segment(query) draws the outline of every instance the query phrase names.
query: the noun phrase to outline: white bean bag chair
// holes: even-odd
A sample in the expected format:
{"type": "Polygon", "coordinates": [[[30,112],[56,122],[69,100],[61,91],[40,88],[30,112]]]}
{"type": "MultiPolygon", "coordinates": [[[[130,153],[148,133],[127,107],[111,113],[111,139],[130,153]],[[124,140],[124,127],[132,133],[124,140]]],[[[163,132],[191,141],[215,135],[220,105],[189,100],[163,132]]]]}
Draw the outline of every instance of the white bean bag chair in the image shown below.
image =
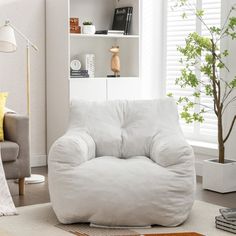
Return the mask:
{"type": "Polygon", "coordinates": [[[71,106],[69,128],[65,135],[57,140],[51,148],[49,155],[49,188],[52,205],[58,219],[62,223],[66,224],[80,222],[88,222],[99,225],[110,226],[147,226],[151,225],[176,226],[184,222],[190,213],[194,200],[195,180],[194,157],[192,149],[187,143],[184,138],[178,122],[178,115],[175,103],[172,99],[163,99],[159,100],[91,102],[81,101],[73,101],[71,106]]]}

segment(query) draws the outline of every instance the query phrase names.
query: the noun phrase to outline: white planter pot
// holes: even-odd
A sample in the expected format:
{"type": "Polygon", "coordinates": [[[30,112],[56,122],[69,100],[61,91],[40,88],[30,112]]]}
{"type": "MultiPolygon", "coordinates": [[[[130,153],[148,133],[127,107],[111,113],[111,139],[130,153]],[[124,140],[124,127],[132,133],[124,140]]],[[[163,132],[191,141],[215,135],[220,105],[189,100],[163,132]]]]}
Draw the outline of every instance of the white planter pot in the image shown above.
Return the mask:
{"type": "Polygon", "coordinates": [[[203,164],[203,188],[221,193],[225,193],[232,192],[236,191],[236,161],[228,160],[227,159],[225,164],[218,163],[218,160],[214,159],[210,160],[205,160],[203,164]]]}
{"type": "Polygon", "coordinates": [[[85,34],[90,34],[88,35],[92,34],[95,34],[96,30],[94,25],[83,25],[82,28],[82,33],[85,34]]]}

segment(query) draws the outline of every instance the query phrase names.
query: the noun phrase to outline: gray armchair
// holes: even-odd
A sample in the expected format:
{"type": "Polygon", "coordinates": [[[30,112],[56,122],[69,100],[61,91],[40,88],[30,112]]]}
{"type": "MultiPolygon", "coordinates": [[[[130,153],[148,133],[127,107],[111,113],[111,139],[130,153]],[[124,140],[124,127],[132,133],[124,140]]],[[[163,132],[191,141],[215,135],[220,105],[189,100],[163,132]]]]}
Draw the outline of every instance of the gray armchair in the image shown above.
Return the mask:
{"type": "Polygon", "coordinates": [[[29,137],[29,121],[28,117],[17,114],[10,113],[6,113],[4,119],[4,137],[5,141],[0,143],[1,155],[3,163],[3,167],[5,171],[6,179],[19,179],[19,194],[22,195],[24,194],[24,178],[30,176],[30,172],[29,137]]]}

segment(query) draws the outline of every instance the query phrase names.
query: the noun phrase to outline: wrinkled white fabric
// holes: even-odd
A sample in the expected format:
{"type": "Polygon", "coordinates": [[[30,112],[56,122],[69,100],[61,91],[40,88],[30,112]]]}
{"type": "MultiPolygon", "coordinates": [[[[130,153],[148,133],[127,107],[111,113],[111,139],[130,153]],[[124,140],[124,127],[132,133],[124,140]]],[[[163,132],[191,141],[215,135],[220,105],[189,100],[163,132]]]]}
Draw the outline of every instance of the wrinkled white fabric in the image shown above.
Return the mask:
{"type": "Polygon", "coordinates": [[[5,177],[4,169],[3,169],[1,157],[1,149],[0,151],[0,216],[9,215],[15,215],[17,212],[11,197],[7,183],[5,177]]]}
{"type": "Polygon", "coordinates": [[[144,226],[156,224],[167,226],[176,226],[186,220],[193,204],[195,183],[194,158],[193,151],[184,139],[179,126],[176,105],[172,99],[163,99],[147,101],[120,101],[96,102],[76,101],[72,103],[70,123],[67,133],[53,144],[49,154],[49,189],[53,208],[60,222],[64,223],[87,222],[111,226],[144,226]]]}

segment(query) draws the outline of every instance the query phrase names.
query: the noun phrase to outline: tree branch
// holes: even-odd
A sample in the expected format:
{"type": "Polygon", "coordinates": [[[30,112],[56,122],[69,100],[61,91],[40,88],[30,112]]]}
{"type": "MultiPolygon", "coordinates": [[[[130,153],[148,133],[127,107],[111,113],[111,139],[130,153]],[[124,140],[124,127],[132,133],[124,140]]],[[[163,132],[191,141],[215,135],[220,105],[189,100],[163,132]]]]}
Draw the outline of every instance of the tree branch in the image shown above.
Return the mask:
{"type": "Polygon", "coordinates": [[[225,68],[229,73],[230,71],[229,69],[226,65],[216,53],[215,54],[216,58],[221,62],[219,63],[222,63],[225,68]]]}
{"type": "Polygon", "coordinates": [[[228,139],[233,129],[234,124],[236,120],[236,114],[233,119],[229,130],[228,133],[223,141],[224,144],[228,139]]]}
{"type": "Polygon", "coordinates": [[[201,22],[206,28],[209,32],[211,35],[213,39],[214,37],[214,36],[211,30],[205,22],[202,17],[197,14],[196,11],[196,7],[194,6],[192,6],[192,4],[188,2],[184,5],[186,5],[191,12],[192,10],[192,12],[201,22]]]}
{"type": "Polygon", "coordinates": [[[224,112],[225,112],[227,108],[231,103],[236,101],[236,96],[230,100],[224,107],[224,110],[223,108],[222,114],[224,114],[224,112]]]}
{"type": "Polygon", "coordinates": [[[195,103],[195,105],[200,105],[201,106],[209,109],[209,111],[214,111],[214,109],[206,105],[199,103],[195,103]]]}
{"type": "Polygon", "coordinates": [[[218,110],[217,112],[216,103],[214,99],[214,111],[217,117],[218,117],[218,110]]]}
{"type": "Polygon", "coordinates": [[[233,91],[235,89],[231,88],[230,90],[222,101],[224,104],[225,102],[233,91]]]}
{"type": "Polygon", "coordinates": [[[225,32],[223,32],[226,26],[230,16],[233,10],[233,8],[232,6],[226,18],[222,28],[221,31],[220,37],[217,39],[217,42],[221,40],[223,35],[224,35],[225,32]]]}

